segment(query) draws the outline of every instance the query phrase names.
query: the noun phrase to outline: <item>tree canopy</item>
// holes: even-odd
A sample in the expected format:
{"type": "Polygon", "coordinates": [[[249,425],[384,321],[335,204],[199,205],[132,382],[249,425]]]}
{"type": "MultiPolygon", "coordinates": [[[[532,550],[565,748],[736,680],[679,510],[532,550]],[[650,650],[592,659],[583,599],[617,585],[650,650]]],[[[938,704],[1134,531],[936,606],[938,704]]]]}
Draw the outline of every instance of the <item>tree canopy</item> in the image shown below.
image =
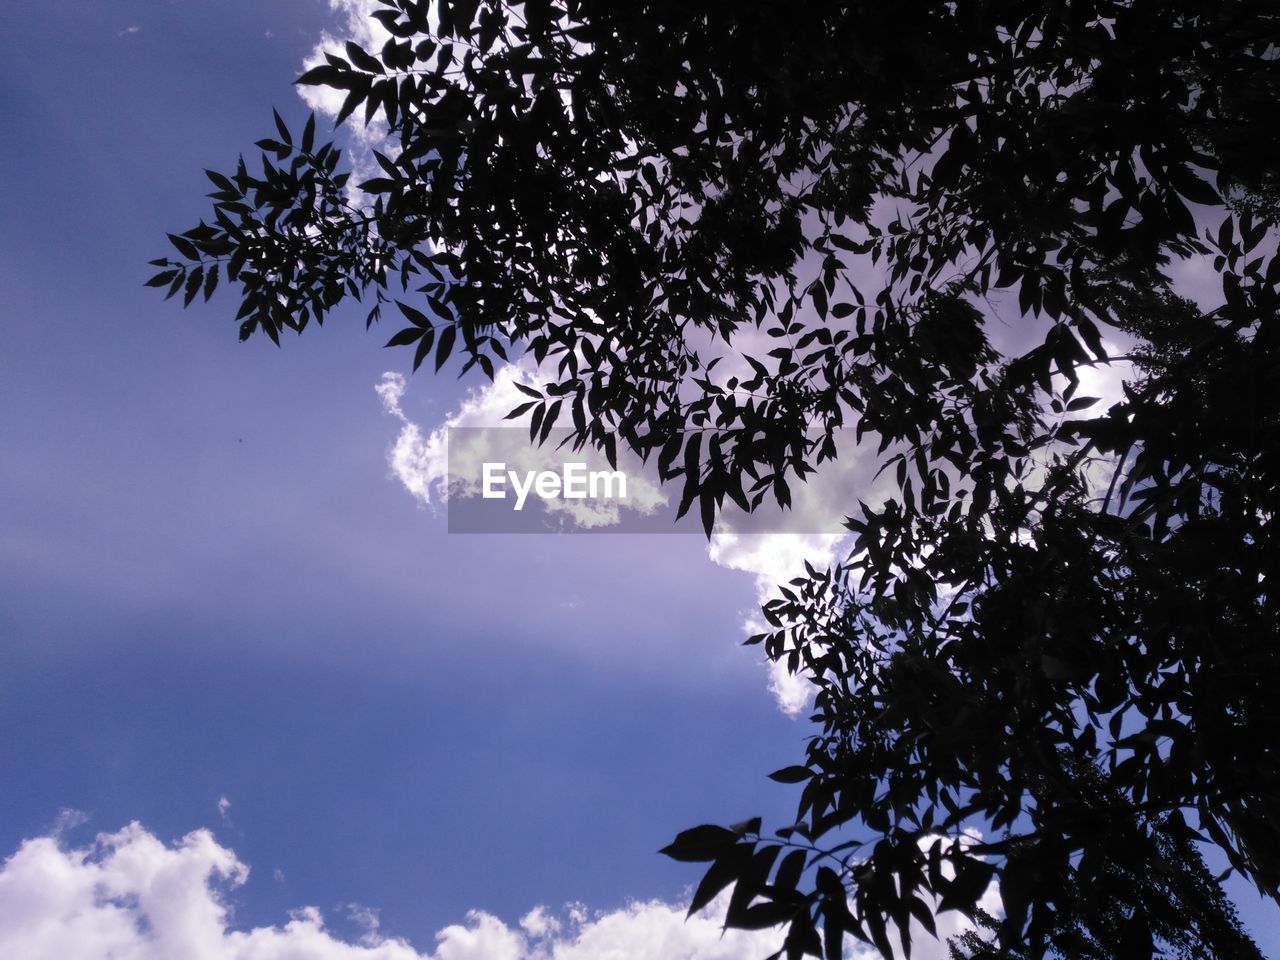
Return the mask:
{"type": "Polygon", "coordinates": [[[664,852],[708,865],[691,909],[729,888],[728,925],[787,929],[781,955],[840,957],[850,936],[891,953],[891,939],[951,908],[978,918],[957,955],[1020,957],[1257,956],[1200,853],[1208,849],[1273,899],[1280,888],[1280,647],[1277,642],[1279,441],[1280,167],[1280,12],[1270,0],[1030,0],[754,3],[591,0],[380,0],[381,49],[350,45],[298,79],[345,93],[339,121],[385,124],[377,175],[355,185],[312,118],[296,136],[279,118],[258,162],[212,173],[212,217],[179,235],[151,283],[190,302],[225,279],[238,283],[240,337],[306,329],[351,296],[404,325],[390,339],[424,362],[487,374],[521,356],[537,361],[544,386],[518,410],[535,439],[560,422],[611,457],[618,441],[649,457],[709,528],[726,499],[746,509],[777,501],[856,438],[871,440],[895,490],[884,501],[843,505],[854,546],[845,560],[784,585],[763,611],[772,629],[750,640],[813,679],[817,728],[801,761],[772,776],[801,790],[796,823],[767,830],[758,819],[685,831],[664,852]],[[1078,393],[1083,373],[1122,370],[1123,398],[1108,405],[1078,393]],[[1003,911],[989,917],[977,902],[997,882],[1003,911]],[[1175,279],[1201,277],[1195,300],[1175,279]]]}

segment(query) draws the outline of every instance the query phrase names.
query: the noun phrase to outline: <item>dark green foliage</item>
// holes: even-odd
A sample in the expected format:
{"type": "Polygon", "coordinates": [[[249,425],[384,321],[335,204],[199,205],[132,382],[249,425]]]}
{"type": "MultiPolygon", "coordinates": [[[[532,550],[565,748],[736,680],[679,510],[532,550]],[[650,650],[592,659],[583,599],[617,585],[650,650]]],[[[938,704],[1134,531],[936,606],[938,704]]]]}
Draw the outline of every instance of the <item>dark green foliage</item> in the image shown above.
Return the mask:
{"type": "Polygon", "coordinates": [[[582,443],[649,453],[709,526],[726,497],[742,506],[790,502],[790,486],[836,455],[841,426],[874,440],[897,493],[884,502],[842,505],[857,543],[845,562],[791,582],[764,610],[773,629],[752,641],[814,678],[818,727],[803,762],[773,775],[801,790],[797,823],[770,834],[756,821],[684,832],[665,852],[709,865],[694,906],[729,888],[730,926],[786,926],[785,956],[841,956],[847,934],[888,950],[913,917],[930,930],[935,903],[983,921],[956,949],[967,956],[1230,957],[1254,955],[1196,848],[1206,843],[1270,897],[1280,884],[1280,734],[1276,514],[1280,498],[1280,258],[1276,258],[1280,12],[1270,0],[1126,0],[750,4],[665,2],[436,2],[434,36],[425,0],[387,0],[376,15],[393,36],[380,51],[349,47],[298,81],[348,91],[342,114],[386,123],[393,146],[351,201],[332,145],[316,148],[314,119],[297,145],[277,116],[278,139],[261,140],[262,173],[213,174],[214,221],[170,238],[182,261],[163,260],[152,285],[209,297],[221,271],[241,286],[241,336],[319,322],[343,297],[372,295],[371,324],[392,295],[408,325],[390,338],[439,370],[453,358],[492,376],[497,362],[530,353],[550,381],[515,413],[541,438],[563,408],[582,443]],[[1082,370],[1119,363],[1107,341],[1124,342],[1137,371],[1113,406],[1077,394],[1082,370]],[[1174,291],[1168,272],[1188,257],[1214,272],[1222,304],[1208,311],[1174,291]],[[984,919],[976,905],[992,879],[999,883],[1005,916],[984,919]],[[1024,346],[1000,353],[987,338],[997,315],[1024,346]]]}

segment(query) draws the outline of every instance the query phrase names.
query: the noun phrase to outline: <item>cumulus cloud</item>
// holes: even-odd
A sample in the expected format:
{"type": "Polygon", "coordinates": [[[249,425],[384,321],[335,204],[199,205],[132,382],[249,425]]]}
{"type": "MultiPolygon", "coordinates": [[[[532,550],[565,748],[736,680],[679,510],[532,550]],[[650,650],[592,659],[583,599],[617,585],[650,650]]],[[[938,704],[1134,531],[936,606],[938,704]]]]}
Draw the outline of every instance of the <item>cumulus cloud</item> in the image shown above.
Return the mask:
{"type": "MultiPolygon", "coordinates": [[[[836,559],[845,538],[837,534],[764,533],[740,534],[718,531],[712,537],[708,549],[710,559],[718,565],[748,573],[754,577],[757,604],[762,605],[772,598],[778,585],[805,573],[804,565],[806,561],[820,568],[828,565],[836,559]]],[[[812,702],[813,688],[810,676],[803,669],[793,674],[784,660],[766,662],[769,690],[781,710],[794,717],[804,712],[812,702]]],[[[748,636],[765,632],[769,629],[756,610],[744,620],[743,629],[748,636]]]]}
{"type": "MultiPolygon", "coordinates": [[[[444,503],[453,487],[455,495],[474,496],[478,493],[474,480],[459,487],[460,477],[479,478],[483,461],[501,461],[518,470],[546,469],[563,459],[563,452],[531,446],[523,428],[468,432],[467,428],[511,426],[503,417],[527,398],[517,385],[536,386],[536,372],[524,361],[500,367],[493,381],[474,389],[433,429],[426,431],[404,412],[408,381],[401,373],[386,372],[375,388],[385,411],[401,423],[386,458],[393,477],[424,506],[444,503]]],[[[708,547],[709,557],[715,564],[750,574],[754,579],[757,603],[771,598],[777,585],[804,573],[804,560],[823,567],[837,558],[846,542],[837,522],[863,498],[871,499],[877,489],[873,482],[875,460],[854,448],[793,490],[794,506],[784,513],[766,501],[758,515],[721,517],[708,547]]],[[[627,451],[619,451],[619,466],[628,474],[627,500],[545,500],[549,512],[561,514],[571,527],[606,528],[620,524],[625,509],[646,516],[668,502],[650,463],[647,467],[627,451]]],[[[794,716],[803,712],[811,700],[811,684],[803,673],[791,674],[784,662],[767,663],[769,688],[782,710],[794,716]]],[[[765,629],[754,616],[743,624],[748,634],[765,629]]],[[[596,455],[584,450],[582,458],[591,461],[591,469],[605,468],[596,455]]]]}
{"type": "MultiPolygon", "coordinates": [[[[880,462],[873,452],[846,441],[837,460],[825,464],[803,483],[792,484],[793,506],[784,516],[768,504],[762,505],[762,514],[745,524],[732,517],[723,525],[718,525],[708,548],[710,560],[721,566],[753,575],[757,605],[763,605],[777,595],[777,587],[806,574],[806,563],[822,570],[844,559],[850,548],[850,539],[843,527],[843,518],[857,511],[859,500],[877,505],[894,489],[889,475],[874,476],[880,462]]],[[[781,709],[791,716],[801,715],[811,704],[814,690],[810,675],[802,668],[793,674],[784,659],[767,663],[769,689],[781,709]]],[[[769,630],[756,609],[743,621],[748,636],[769,630]]]]}
{"type": "Polygon", "coordinates": [[[142,960],[165,957],[216,958],[218,943],[227,937],[227,910],[218,893],[220,886],[243,883],[248,870],[206,831],[192,833],[170,848],[135,824],[115,834],[101,836],[92,849],[62,850],[56,837],[50,836],[28,841],[0,869],[0,956],[42,960],[98,960],[106,956],[142,960]]]}
{"type": "MultiPolygon", "coordinates": [[[[379,21],[372,19],[372,13],[385,8],[375,0],[329,0],[329,8],[336,17],[333,29],[322,32],[320,39],[303,61],[302,73],[326,62],[326,54],[347,58],[345,44],[353,42],[376,55],[391,36],[379,21]]],[[[350,200],[359,201],[361,197],[356,185],[378,175],[373,150],[395,153],[387,138],[388,128],[383,120],[375,119],[366,125],[363,121],[363,110],[357,110],[343,127],[351,173],[347,191],[350,200]]],[[[307,85],[295,87],[304,103],[322,117],[335,121],[346,98],[346,91],[319,85],[307,85]]]]}
{"type": "MultiPolygon", "coordinates": [[[[428,434],[405,414],[402,403],[408,384],[403,374],[386,372],[375,388],[387,413],[399,420],[402,426],[387,455],[392,475],[423,505],[443,504],[451,495],[461,498],[478,497],[484,462],[502,463],[519,472],[556,470],[568,459],[585,462],[589,470],[608,470],[603,456],[587,448],[569,456],[552,441],[541,447],[531,444],[526,430],[503,419],[508,412],[529,399],[517,385],[536,386],[536,378],[530,366],[520,362],[500,367],[493,381],[470,391],[456,409],[428,434]]],[[[613,499],[556,499],[543,501],[543,507],[567,527],[598,528],[617,525],[626,511],[647,516],[668,501],[655,480],[646,476],[638,459],[620,450],[618,467],[627,474],[626,495],[613,499]]]]}
{"type": "MultiPolygon", "coordinates": [[[[615,911],[597,913],[575,903],[556,916],[543,907],[533,909],[514,927],[483,911],[470,911],[462,922],[440,929],[431,948],[382,934],[376,910],[351,903],[346,909],[365,931],[356,943],[345,940],[327,929],[323,915],[312,906],[295,910],[282,924],[233,930],[229,894],[246,881],[250,869],[206,830],[195,831],[168,845],[136,823],[114,833],[100,835],[90,847],[67,850],[55,835],[28,840],[0,867],[0,956],[37,960],[171,960],[177,956],[189,960],[746,960],[771,954],[781,943],[778,931],[724,930],[721,925],[723,898],[686,921],[683,906],[652,900],[632,903],[615,911]]],[[[912,956],[930,960],[947,957],[946,946],[919,931],[912,956]]],[[[939,931],[950,936],[967,928],[957,913],[940,917],[939,931]]],[[[869,960],[873,954],[851,946],[850,957],[869,960]]],[[[990,890],[983,905],[995,912],[999,907],[990,890]]]]}
{"type": "MultiPolygon", "coordinates": [[[[335,16],[334,30],[322,32],[321,37],[304,61],[304,71],[325,63],[326,53],[346,58],[345,45],[350,40],[367,50],[377,52],[391,36],[380,22],[372,18],[372,13],[383,8],[376,0],[329,0],[329,8],[335,16]]],[[[345,98],[345,91],[322,86],[300,86],[297,92],[307,105],[320,114],[332,118],[337,117],[345,98]]]]}

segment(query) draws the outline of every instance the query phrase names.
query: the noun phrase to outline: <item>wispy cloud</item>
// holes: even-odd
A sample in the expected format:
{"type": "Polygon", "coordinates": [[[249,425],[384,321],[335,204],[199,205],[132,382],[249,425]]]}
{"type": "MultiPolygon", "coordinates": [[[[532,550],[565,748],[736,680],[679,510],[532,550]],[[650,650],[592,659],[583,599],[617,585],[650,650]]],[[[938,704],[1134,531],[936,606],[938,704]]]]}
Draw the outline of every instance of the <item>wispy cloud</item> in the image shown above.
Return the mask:
{"type": "Polygon", "coordinates": [[[59,812],[49,830],[51,836],[60,838],[88,822],[90,818],[85,812],[71,808],[63,808],[59,812]]]}

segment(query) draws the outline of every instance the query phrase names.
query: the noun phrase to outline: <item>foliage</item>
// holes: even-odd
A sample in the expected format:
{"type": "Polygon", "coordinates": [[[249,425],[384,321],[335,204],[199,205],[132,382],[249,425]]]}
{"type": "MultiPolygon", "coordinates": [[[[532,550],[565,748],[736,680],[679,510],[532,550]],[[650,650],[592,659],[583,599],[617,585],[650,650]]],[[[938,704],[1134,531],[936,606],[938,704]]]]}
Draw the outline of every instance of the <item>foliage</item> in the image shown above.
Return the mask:
{"type": "Polygon", "coordinates": [[[1280,138],[1269,114],[1280,92],[1280,14],[1265,0],[1113,0],[754,4],[527,0],[383,0],[376,17],[391,35],[380,51],[349,46],[298,80],[347,92],[342,114],[385,123],[393,149],[375,154],[380,174],[351,189],[331,143],[316,147],[314,117],[296,141],[277,115],[278,137],[260,141],[262,172],[212,173],[214,219],[171,238],[179,254],[151,282],[190,302],[224,276],[240,284],[242,337],[318,323],[347,296],[372,296],[370,324],[393,299],[408,324],[390,339],[440,369],[453,360],[492,376],[498,363],[528,353],[548,383],[522,410],[535,437],[565,413],[578,441],[614,452],[615,437],[648,456],[710,525],[726,497],[742,506],[790,502],[790,487],[837,454],[841,426],[874,442],[896,490],[885,502],[849,504],[854,546],[846,561],[791,582],[765,609],[772,630],[752,640],[814,679],[818,733],[778,781],[802,785],[797,823],[769,834],[758,821],[686,831],[665,852],[709,865],[693,906],[731,887],[730,926],[787,926],[784,954],[840,956],[849,935],[891,952],[889,928],[933,927],[934,906],[978,916],[980,930],[953,945],[968,956],[1246,956],[1254,952],[1196,849],[1206,843],[1268,896],[1280,887],[1277,600],[1265,587],[1276,574],[1280,259],[1275,248],[1280,138]],[[1216,278],[1222,303],[1209,310],[1177,294],[1169,273],[1188,259],[1216,278]],[[1119,403],[1077,395],[1082,371],[1134,364],[1119,403]],[[1004,917],[983,917],[976,904],[991,880],[999,882],[1004,917]]]}

